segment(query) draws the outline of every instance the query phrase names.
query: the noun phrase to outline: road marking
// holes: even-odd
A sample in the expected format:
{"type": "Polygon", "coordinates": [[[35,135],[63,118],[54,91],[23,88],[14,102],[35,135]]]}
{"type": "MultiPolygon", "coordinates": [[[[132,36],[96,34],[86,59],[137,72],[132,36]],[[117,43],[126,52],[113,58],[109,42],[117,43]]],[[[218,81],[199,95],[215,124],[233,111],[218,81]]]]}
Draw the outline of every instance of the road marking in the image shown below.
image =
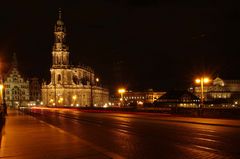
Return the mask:
{"type": "Polygon", "coordinates": [[[193,145],[193,147],[194,147],[202,149],[210,151],[209,150],[211,151],[218,152],[220,152],[216,149],[212,148],[198,145],[193,145]]]}
{"type": "Polygon", "coordinates": [[[203,140],[203,141],[216,142],[221,142],[216,140],[211,139],[198,137],[194,137],[194,139],[203,140]]]}

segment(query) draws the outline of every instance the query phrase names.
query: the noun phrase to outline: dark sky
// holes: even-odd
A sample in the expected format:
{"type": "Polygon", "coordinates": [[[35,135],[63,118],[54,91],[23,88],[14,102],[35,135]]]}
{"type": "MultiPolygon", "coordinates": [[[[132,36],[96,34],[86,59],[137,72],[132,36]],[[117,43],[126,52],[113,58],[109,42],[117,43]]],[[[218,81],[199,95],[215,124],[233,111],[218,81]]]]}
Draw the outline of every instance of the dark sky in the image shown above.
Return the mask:
{"type": "Polygon", "coordinates": [[[19,63],[21,71],[27,76],[37,76],[43,78],[49,78],[49,69],[51,65],[51,56],[52,46],[54,41],[53,32],[54,25],[57,19],[58,7],[62,7],[63,19],[67,28],[67,42],[70,48],[70,59],[74,65],[80,62],[93,67],[98,75],[105,84],[111,86],[117,82],[124,82],[128,88],[148,88],[163,89],[182,88],[187,87],[196,76],[202,73],[205,73],[213,77],[218,76],[229,79],[240,79],[240,66],[239,68],[240,50],[239,40],[240,34],[240,6],[232,1],[212,0],[179,1],[167,0],[162,1],[158,0],[96,0],[72,1],[68,0],[64,1],[57,0],[25,1],[13,1],[2,1],[0,7],[0,52],[2,67],[6,66],[10,62],[13,51],[17,53],[19,63]]]}

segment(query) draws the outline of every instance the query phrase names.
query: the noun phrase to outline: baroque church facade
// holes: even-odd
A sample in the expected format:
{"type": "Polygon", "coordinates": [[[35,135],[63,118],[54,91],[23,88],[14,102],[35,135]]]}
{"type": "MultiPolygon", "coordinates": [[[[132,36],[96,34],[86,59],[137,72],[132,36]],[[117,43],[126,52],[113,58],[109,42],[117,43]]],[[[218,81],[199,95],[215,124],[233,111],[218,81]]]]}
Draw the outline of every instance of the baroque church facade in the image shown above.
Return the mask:
{"type": "Polygon", "coordinates": [[[98,80],[95,76],[94,70],[89,67],[83,66],[81,65],[77,66],[73,66],[69,64],[69,51],[68,47],[65,43],[66,33],[66,29],[63,21],[62,20],[62,15],[60,10],[59,12],[59,16],[57,21],[55,25],[54,32],[55,40],[52,51],[52,66],[50,69],[51,76],[51,80],[49,84],[43,82],[42,89],[42,100],[44,105],[51,106],[102,106],[107,103],[108,103],[109,99],[109,93],[108,89],[101,87],[97,84],[98,80]]]}

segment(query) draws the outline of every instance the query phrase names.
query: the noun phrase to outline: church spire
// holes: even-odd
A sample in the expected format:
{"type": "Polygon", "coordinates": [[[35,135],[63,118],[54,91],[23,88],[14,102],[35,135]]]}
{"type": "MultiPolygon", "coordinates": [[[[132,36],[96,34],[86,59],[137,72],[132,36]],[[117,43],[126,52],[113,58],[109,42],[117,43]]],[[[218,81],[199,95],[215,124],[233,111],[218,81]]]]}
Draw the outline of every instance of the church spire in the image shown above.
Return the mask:
{"type": "Polygon", "coordinates": [[[62,20],[62,11],[63,10],[59,9],[58,14],[58,19],[55,25],[54,31],[55,41],[53,47],[53,53],[52,51],[53,57],[53,66],[56,67],[63,67],[68,66],[69,62],[69,55],[68,48],[65,44],[65,39],[66,35],[64,23],[62,20]]]}
{"type": "Polygon", "coordinates": [[[59,9],[59,20],[61,20],[62,16],[62,12],[60,7],[59,9]]]}
{"type": "MultiPolygon", "coordinates": [[[[65,41],[65,37],[66,35],[64,23],[62,20],[62,13],[61,9],[59,9],[58,18],[57,22],[56,22],[54,31],[55,39],[55,46],[58,45],[63,47],[65,45],[63,44],[65,41]]],[[[60,48],[58,49],[62,49],[64,48],[60,48]]]]}

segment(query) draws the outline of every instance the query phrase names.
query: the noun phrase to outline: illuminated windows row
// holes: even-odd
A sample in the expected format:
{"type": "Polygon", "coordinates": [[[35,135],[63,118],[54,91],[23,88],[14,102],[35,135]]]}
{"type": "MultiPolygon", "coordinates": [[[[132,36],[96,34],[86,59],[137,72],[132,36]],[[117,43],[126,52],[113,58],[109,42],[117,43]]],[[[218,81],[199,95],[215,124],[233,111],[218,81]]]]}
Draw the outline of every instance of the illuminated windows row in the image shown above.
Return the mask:
{"type": "Polygon", "coordinates": [[[132,96],[133,97],[129,96],[131,97],[123,97],[126,99],[145,99],[145,97],[141,96],[136,96],[138,97],[132,96]]]}

